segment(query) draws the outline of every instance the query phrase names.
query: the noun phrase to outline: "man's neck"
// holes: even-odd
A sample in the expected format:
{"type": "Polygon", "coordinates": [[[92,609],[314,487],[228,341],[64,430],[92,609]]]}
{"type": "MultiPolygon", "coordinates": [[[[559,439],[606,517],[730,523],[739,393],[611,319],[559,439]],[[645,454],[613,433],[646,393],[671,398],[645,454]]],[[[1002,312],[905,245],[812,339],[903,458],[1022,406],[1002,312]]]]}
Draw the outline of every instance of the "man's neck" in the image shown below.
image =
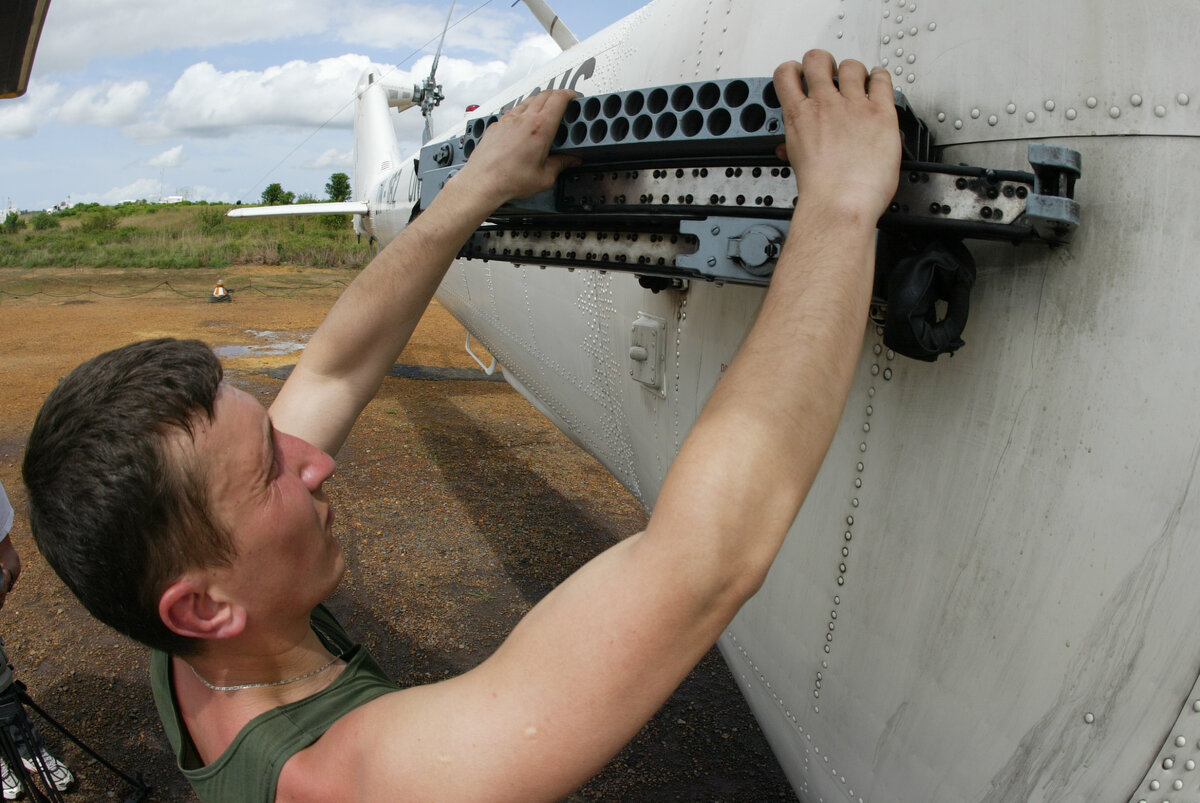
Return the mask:
{"type": "Polygon", "coordinates": [[[275,708],[304,699],[328,687],[341,673],[345,666],[338,656],[329,651],[310,627],[301,637],[252,640],[243,637],[206,643],[199,654],[184,657],[172,656],[172,687],[189,734],[205,764],[218,758],[246,724],[256,717],[275,708]]]}

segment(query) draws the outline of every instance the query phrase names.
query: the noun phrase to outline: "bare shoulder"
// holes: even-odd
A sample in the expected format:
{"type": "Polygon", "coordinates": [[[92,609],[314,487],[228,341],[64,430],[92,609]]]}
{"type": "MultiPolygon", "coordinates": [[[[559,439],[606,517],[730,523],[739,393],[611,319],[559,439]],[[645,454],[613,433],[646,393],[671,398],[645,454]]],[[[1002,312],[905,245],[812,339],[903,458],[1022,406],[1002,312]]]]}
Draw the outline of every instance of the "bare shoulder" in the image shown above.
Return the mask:
{"type": "Polygon", "coordinates": [[[404,713],[414,688],[383,695],[348,712],[334,723],[316,742],[292,756],[281,769],[276,794],[276,803],[306,803],[318,801],[364,799],[413,799],[402,779],[412,771],[394,748],[395,739],[404,728],[404,713]],[[383,797],[371,798],[370,789],[390,789],[383,797]]]}
{"type": "MultiPolygon", "coordinates": [[[[387,694],[342,717],[317,743],[294,757],[284,768],[278,800],[291,802],[320,798],[513,801],[560,800],[602,768],[650,717],[713,642],[736,608],[732,583],[710,582],[709,560],[691,560],[695,547],[682,554],[648,531],[607,549],[554,589],[531,610],[492,656],[465,674],[442,682],[387,694]]],[[[685,521],[680,529],[693,535],[698,530],[685,521]]]]}

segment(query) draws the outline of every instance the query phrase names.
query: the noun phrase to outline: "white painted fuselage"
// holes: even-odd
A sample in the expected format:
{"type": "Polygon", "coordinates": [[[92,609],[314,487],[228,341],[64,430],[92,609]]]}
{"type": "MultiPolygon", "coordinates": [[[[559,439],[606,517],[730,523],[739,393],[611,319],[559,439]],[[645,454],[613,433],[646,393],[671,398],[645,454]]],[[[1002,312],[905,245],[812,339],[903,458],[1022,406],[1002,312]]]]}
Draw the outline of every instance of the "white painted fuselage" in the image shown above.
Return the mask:
{"type": "MultiPolygon", "coordinates": [[[[979,271],[963,350],[930,365],[891,355],[871,326],[845,414],[820,474],[762,591],[746,605],[719,644],[801,799],[817,801],[1200,800],[1200,640],[1193,629],[1200,620],[1200,373],[1188,355],[1198,346],[1189,310],[1200,309],[1200,276],[1193,253],[1200,242],[1200,75],[1193,52],[1200,35],[1200,4],[1176,0],[1137,4],[1077,0],[965,3],[952,0],[660,0],[569,51],[474,114],[490,113],[537,89],[566,85],[586,94],[708,79],[769,75],[778,63],[816,46],[888,68],[951,161],[1023,170],[1028,140],[1066,144],[1083,154],[1082,225],[1069,248],[972,244],[979,271]]],[[[499,360],[509,381],[650,507],[688,429],[751,324],[763,290],[692,282],[686,291],[649,292],[628,275],[461,260],[452,267],[437,296],[499,360]],[[630,326],[643,313],[666,320],[665,386],[658,392],[630,379],[630,326]]],[[[409,220],[415,183],[412,161],[377,156],[358,164],[372,210],[368,230],[386,242],[409,220]]]]}

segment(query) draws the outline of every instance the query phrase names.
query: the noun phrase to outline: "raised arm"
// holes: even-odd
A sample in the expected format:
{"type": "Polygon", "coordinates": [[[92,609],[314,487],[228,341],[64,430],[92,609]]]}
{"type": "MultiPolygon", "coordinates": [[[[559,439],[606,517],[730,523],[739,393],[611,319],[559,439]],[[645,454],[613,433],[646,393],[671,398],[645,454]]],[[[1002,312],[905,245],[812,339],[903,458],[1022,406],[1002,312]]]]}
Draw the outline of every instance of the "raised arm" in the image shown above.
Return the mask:
{"type": "Polygon", "coordinates": [[[279,393],[270,411],[274,426],[334,454],[339,449],[360,412],[377,391],[383,378],[401,352],[460,246],[497,206],[512,198],[526,197],[552,186],[557,174],[573,159],[549,155],[550,145],[568,100],[575,94],[560,90],[540,93],[503,116],[487,133],[465,166],[438,194],[436,200],[370,263],[343,293],[309,343],[292,374],[279,393]]]}
{"type": "Polygon", "coordinates": [[[795,169],[799,195],[786,244],[755,324],[705,406],[666,479],[646,535],[669,542],[684,532],[693,555],[698,532],[711,544],[716,571],[750,585],[742,591],[752,593],[761,582],[815,478],[842,413],[863,339],[874,273],[875,226],[895,191],[899,173],[900,141],[890,78],[882,67],[868,73],[861,63],[846,60],[838,70],[828,52],[808,52],[802,65],[791,62],[775,71],[775,86],[783,104],[787,132],[786,155],[795,169]],[[806,97],[801,88],[802,73],[810,89],[806,97]]]}
{"type": "Polygon", "coordinates": [[[413,799],[530,800],[561,798],[601,767],[657,709],[761,583],[816,474],[840,417],[862,341],[872,281],[875,224],[894,192],[899,169],[899,138],[890,80],[882,69],[869,74],[858,62],[843,62],[834,86],[835,63],[829,53],[815,52],[779,68],[774,76],[787,123],[787,155],[795,169],[800,192],[790,234],[757,321],[703,411],[670,470],[646,531],[614,546],[578,571],[534,607],[494,656],[461,678],[396,694],[343,724],[376,734],[388,767],[375,773],[365,755],[346,769],[371,777],[367,797],[400,788],[413,799]],[[810,90],[801,91],[802,71],[810,90]]]}

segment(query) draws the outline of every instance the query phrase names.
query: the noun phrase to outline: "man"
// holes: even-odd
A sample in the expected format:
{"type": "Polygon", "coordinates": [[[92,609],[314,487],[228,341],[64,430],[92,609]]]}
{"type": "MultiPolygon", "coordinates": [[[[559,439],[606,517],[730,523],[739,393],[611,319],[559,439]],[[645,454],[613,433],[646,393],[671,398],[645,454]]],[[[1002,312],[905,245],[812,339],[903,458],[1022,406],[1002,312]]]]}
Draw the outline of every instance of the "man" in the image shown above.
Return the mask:
{"type": "Polygon", "coordinates": [[[155,658],[160,706],[182,765],[202,796],[214,800],[560,799],[598,770],[652,715],[761,583],[815,476],[841,414],[863,337],[873,277],[875,224],[895,190],[899,167],[899,137],[888,73],[816,51],[775,71],[788,134],[780,153],[795,167],[799,191],[791,232],[755,325],[695,424],[665,481],[647,529],[597,556],[538,603],[491,658],[461,677],[427,686],[394,691],[319,607],[336,586],[345,567],[323,485],[350,427],[401,350],[460,244],[500,202],[547,189],[570,159],[547,154],[570,93],[544,91],[501,118],[434,203],[373,261],[339,299],[267,413],[249,394],[222,383],[212,352],[179,342],[138,344],[83,365],[49,397],[30,438],[25,467],[38,546],[95,615],[162,651],[155,658]]]}

